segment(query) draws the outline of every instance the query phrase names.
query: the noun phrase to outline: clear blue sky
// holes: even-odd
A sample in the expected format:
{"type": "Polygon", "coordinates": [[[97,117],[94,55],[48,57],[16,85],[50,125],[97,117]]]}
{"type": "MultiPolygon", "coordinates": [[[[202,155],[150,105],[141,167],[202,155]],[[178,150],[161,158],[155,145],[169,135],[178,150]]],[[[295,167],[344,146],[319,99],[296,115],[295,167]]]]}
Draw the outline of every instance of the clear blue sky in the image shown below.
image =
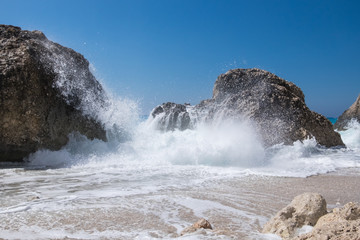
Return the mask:
{"type": "Polygon", "coordinates": [[[308,0],[261,0],[236,1],[224,0],[167,0],[89,1],[73,0],[69,1],[41,0],[0,0],[1,11],[0,23],[16,25],[28,30],[41,30],[52,40],[82,53],[97,68],[97,77],[117,95],[139,100],[144,113],[148,113],[156,105],[168,101],[196,104],[201,100],[211,98],[213,85],[218,75],[232,68],[260,68],[270,71],[302,88],[306,97],[306,102],[311,109],[327,116],[338,116],[354,102],[360,91],[360,1],[308,0]]]}

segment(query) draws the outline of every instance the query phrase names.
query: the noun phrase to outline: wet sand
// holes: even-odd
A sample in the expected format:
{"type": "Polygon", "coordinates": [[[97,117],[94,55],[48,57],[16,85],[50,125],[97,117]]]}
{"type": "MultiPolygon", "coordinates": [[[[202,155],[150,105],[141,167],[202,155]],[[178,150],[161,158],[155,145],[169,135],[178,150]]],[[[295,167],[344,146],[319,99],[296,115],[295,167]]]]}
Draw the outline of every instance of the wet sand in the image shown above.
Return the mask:
{"type": "Polygon", "coordinates": [[[323,195],[327,202],[330,209],[351,201],[360,203],[360,168],[345,170],[304,178],[257,176],[230,177],[224,179],[210,178],[203,182],[190,186],[169,186],[157,191],[116,197],[80,198],[71,198],[72,191],[54,207],[52,201],[57,198],[47,198],[43,195],[38,198],[29,199],[27,195],[16,194],[19,202],[29,208],[22,211],[17,211],[0,214],[2,218],[0,225],[0,239],[57,239],[172,239],[176,238],[183,239],[272,239],[267,235],[260,234],[261,229],[266,222],[281,209],[291,202],[294,197],[305,192],[317,192],[323,195]],[[200,218],[207,218],[214,227],[214,231],[202,231],[193,235],[180,237],[180,231],[200,218]]]}
{"type": "Polygon", "coordinates": [[[274,177],[248,176],[247,178],[224,181],[214,188],[207,188],[198,191],[198,195],[193,192],[193,197],[200,198],[220,203],[223,205],[237,209],[246,214],[237,218],[227,216],[215,211],[207,217],[213,224],[218,233],[223,234],[231,238],[240,239],[266,239],[269,237],[260,234],[262,228],[265,223],[282,208],[289,204],[294,197],[305,192],[315,192],[319,193],[326,199],[329,210],[336,207],[341,206],[349,202],[360,202],[360,169],[347,169],[335,172],[303,178],[283,177],[274,177]]]}

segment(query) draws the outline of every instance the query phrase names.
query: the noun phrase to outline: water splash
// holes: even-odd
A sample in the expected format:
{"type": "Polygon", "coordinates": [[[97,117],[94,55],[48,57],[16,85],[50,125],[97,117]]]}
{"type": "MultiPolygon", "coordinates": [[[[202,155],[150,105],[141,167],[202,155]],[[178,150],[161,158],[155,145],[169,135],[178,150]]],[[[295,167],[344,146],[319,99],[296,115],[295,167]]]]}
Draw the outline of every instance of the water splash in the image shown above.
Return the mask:
{"type": "Polygon", "coordinates": [[[55,79],[53,87],[59,90],[59,92],[63,97],[67,103],[82,111],[86,115],[96,118],[98,111],[107,106],[106,102],[110,100],[100,84],[95,78],[89,69],[89,64],[85,58],[71,49],[66,48],[50,41],[37,40],[37,44],[42,45],[45,50],[40,53],[40,60],[50,73],[54,73],[55,79]]]}
{"type": "Polygon", "coordinates": [[[347,147],[353,149],[360,150],[360,124],[356,119],[352,119],[348,124],[346,128],[348,129],[344,131],[339,131],[340,134],[344,142],[347,147]]]}
{"type": "MultiPolygon", "coordinates": [[[[278,145],[271,147],[264,147],[253,124],[248,119],[245,110],[242,116],[227,107],[232,100],[228,97],[217,103],[203,102],[204,108],[200,103],[196,108],[188,105],[175,114],[159,114],[155,116],[151,115],[146,121],[141,122],[138,112],[138,104],[134,101],[113,96],[99,84],[89,70],[87,61],[79,64],[66,50],[61,54],[50,54],[61,51],[58,45],[46,42],[41,42],[49,51],[43,53],[42,60],[55,71],[57,77],[55,84],[65,99],[81,109],[85,115],[92,116],[101,122],[106,130],[108,139],[107,143],[97,140],[90,141],[77,133],[73,133],[67,146],[57,152],[53,152],[46,150],[39,151],[29,157],[31,166],[69,167],[93,165],[104,166],[118,166],[125,167],[134,163],[150,166],[213,166],[231,168],[256,174],[291,176],[305,176],[334,170],[340,167],[350,167],[357,166],[360,161],[358,154],[359,150],[360,128],[358,123],[352,123],[349,129],[341,134],[349,149],[345,150],[320,148],[313,138],[302,142],[295,142],[292,146],[278,145]],[[164,132],[157,129],[161,121],[165,121],[166,125],[174,125],[173,131],[164,132]],[[184,121],[188,121],[189,129],[181,131],[184,121]]],[[[280,120],[271,124],[267,131],[275,137],[276,130],[273,126],[282,125],[280,120]]],[[[252,103],[244,102],[244,107],[251,107],[252,103]]]]}

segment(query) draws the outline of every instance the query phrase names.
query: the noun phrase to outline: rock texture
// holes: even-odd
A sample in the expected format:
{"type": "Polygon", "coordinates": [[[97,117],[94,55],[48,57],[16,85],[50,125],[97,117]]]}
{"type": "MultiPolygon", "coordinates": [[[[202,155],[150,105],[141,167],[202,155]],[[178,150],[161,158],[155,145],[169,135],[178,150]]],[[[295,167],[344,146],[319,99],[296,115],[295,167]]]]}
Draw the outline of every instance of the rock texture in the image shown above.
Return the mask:
{"type": "Polygon", "coordinates": [[[317,222],[319,218],[326,214],[327,214],[326,203],[325,199],[319,194],[315,193],[305,193],[294,198],[292,202],[287,206],[281,210],[265,225],[263,229],[263,233],[271,233],[276,234],[280,236],[284,239],[289,239],[293,237],[297,229],[298,229],[306,225],[314,226],[317,222]]]}
{"type": "Polygon", "coordinates": [[[177,129],[184,130],[190,127],[190,119],[189,114],[186,109],[186,106],[184,105],[169,102],[156,107],[152,112],[151,114],[154,118],[158,116],[159,129],[168,131],[177,129]]]}
{"type": "Polygon", "coordinates": [[[340,130],[345,130],[349,122],[353,119],[358,120],[356,121],[360,122],[360,95],[359,95],[355,102],[350,106],[350,108],[345,111],[338,119],[334,125],[334,128],[340,130]]]}
{"type": "Polygon", "coordinates": [[[355,203],[350,202],[341,208],[335,208],[332,212],[321,217],[318,221],[313,229],[310,233],[304,234],[295,238],[297,240],[314,240],[321,239],[344,240],[360,240],[360,205],[355,203]]]}
{"type": "Polygon", "coordinates": [[[205,219],[201,219],[199,220],[191,226],[186,228],[182,231],[180,235],[182,236],[183,235],[195,232],[200,229],[213,229],[210,223],[205,219]]]}
{"type": "Polygon", "coordinates": [[[96,80],[89,70],[89,63],[82,55],[70,49],[49,41],[41,31],[24,31],[17,27],[5,25],[0,25],[0,151],[0,161],[20,161],[31,153],[43,148],[53,150],[58,150],[68,142],[68,134],[77,131],[91,139],[95,138],[106,140],[105,131],[93,114],[105,101],[102,87],[96,80]]]}
{"type": "MultiPolygon", "coordinates": [[[[191,107],[181,106],[177,105],[177,109],[181,108],[184,115],[188,112],[190,117],[190,125],[188,119],[184,122],[181,121],[174,125],[166,126],[170,121],[159,121],[159,128],[164,129],[172,129],[176,126],[194,126],[199,121],[212,121],[226,118],[239,119],[250,119],[266,147],[279,143],[290,144],[298,140],[303,140],[307,138],[314,137],[319,144],[327,147],[340,146],[345,146],[339,134],[334,131],[331,122],[323,116],[310,110],[306,105],[304,95],[300,88],[293,84],[269,72],[255,68],[253,69],[235,69],[219,76],[215,83],[212,99],[206,100],[195,106],[191,107]]],[[[168,119],[171,114],[175,115],[177,113],[171,110],[160,116],[163,119],[168,119]]],[[[155,110],[159,108],[158,106],[153,112],[152,116],[155,118],[160,114],[155,110]]],[[[161,106],[163,109],[168,103],[161,106]]]]}

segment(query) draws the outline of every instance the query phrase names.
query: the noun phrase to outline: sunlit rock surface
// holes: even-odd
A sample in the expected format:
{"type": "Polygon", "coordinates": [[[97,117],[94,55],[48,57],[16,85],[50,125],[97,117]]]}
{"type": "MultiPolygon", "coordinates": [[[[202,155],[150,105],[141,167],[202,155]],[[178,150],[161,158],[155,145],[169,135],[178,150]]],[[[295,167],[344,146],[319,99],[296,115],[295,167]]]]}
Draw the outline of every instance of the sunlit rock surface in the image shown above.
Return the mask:
{"type": "Polygon", "coordinates": [[[159,117],[158,124],[159,128],[163,130],[173,130],[174,128],[183,129],[183,126],[193,127],[199,122],[220,122],[225,119],[233,119],[241,121],[245,119],[250,120],[262,141],[265,146],[270,146],[281,143],[287,144],[291,144],[296,141],[314,137],[319,144],[327,147],[340,146],[345,146],[339,134],[334,131],[331,122],[323,116],[310,110],[306,105],[304,95],[300,88],[294,84],[283,79],[269,72],[255,68],[253,69],[234,69],[220,75],[215,82],[212,99],[202,101],[200,104],[194,106],[176,105],[177,107],[168,111],[162,111],[161,116],[157,109],[166,107],[169,103],[159,106],[153,110],[152,115],[155,119],[159,117]],[[178,122],[174,123],[174,115],[178,115],[178,109],[182,109],[180,114],[184,115],[189,114],[190,122],[188,119],[176,118],[178,122]]]}
{"type": "Polygon", "coordinates": [[[360,239],[360,205],[356,203],[350,202],[340,208],[335,208],[332,212],[325,215],[320,218],[311,232],[306,234],[301,235],[293,240],[312,240],[323,239],[346,240],[351,240],[360,239]]]}
{"type": "Polygon", "coordinates": [[[89,70],[89,63],[82,55],[69,48],[64,47],[48,40],[41,31],[24,31],[17,27],[5,25],[0,25],[0,126],[0,161],[21,161],[25,157],[39,149],[58,150],[68,142],[68,134],[77,131],[91,139],[96,138],[106,140],[105,132],[101,124],[93,117],[93,113],[104,104],[105,100],[102,87],[89,70]]]}
{"type": "Polygon", "coordinates": [[[280,236],[284,239],[289,239],[294,236],[296,230],[306,225],[313,226],[317,223],[318,219],[324,215],[327,214],[326,203],[325,199],[319,194],[315,193],[304,193],[294,198],[292,202],[287,206],[281,210],[265,225],[263,229],[263,233],[271,233],[276,234],[280,236]]]}
{"type": "Polygon", "coordinates": [[[350,106],[350,108],[345,111],[338,119],[334,125],[334,128],[340,130],[345,130],[347,126],[352,119],[357,120],[359,123],[360,121],[360,95],[359,95],[355,102],[350,106]]]}

